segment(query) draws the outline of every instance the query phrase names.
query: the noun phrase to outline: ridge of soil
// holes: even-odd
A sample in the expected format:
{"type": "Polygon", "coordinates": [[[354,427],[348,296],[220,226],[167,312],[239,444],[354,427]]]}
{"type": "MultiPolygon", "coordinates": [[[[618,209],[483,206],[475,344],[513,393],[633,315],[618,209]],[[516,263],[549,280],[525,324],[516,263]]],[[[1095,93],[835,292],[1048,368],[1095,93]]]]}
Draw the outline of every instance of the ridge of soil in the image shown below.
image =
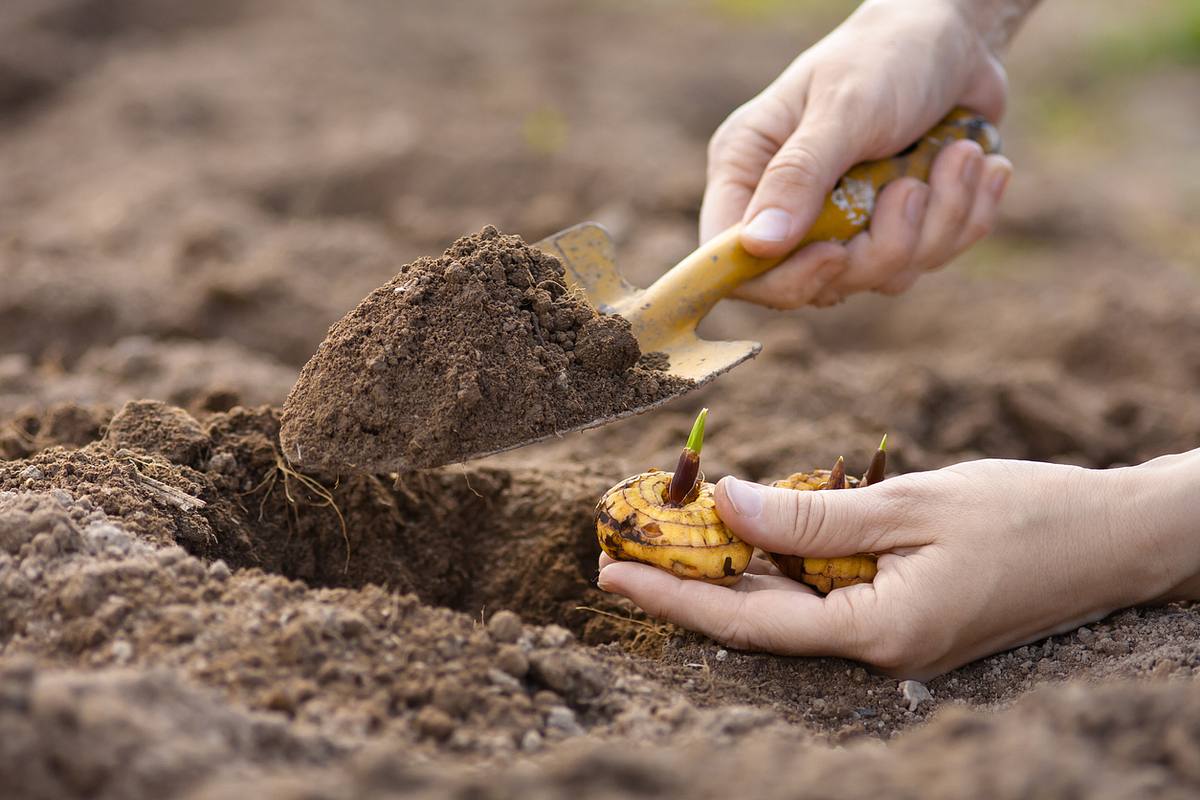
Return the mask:
{"type": "Polygon", "coordinates": [[[421,258],[408,265],[331,328],[284,403],[281,440],[291,463],[330,472],[356,471],[381,472],[438,466],[543,438],[601,419],[643,408],[687,390],[693,382],[664,372],[661,357],[645,361],[626,319],[600,313],[566,286],[563,266],[558,259],[488,225],[480,233],[460,238],[438,258],[421,258]]]}

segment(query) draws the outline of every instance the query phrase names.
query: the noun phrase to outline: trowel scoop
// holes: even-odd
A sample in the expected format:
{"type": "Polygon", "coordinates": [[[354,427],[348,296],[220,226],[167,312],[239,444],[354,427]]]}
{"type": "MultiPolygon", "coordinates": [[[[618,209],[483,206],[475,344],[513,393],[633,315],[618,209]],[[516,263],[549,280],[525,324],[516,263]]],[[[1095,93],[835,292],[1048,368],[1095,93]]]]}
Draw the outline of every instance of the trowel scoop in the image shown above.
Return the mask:
{"type": "MultiPolygon", "coordinates": [[[[462,443],[429,448],[412,432],[399,436],[372,408],[398,411],[424,425],[419,413],[431,399],[381,391],[378,382],[361,391],[365,411],[346,414],[347,407],[359,408],[357,375],[371,375],[383,365],[382,354],[367,364],[364,336],[376,333],[338,324],[303,371],[284,408],[280,438],[286,456],[294,465],[331,471],[381,473],[421,469],[483,457],[650,410],[714,378],[759,353],[761,344],[751,341],[714,341],[699,339],[695,328],[714,306],[743,283],[769,270],[782,260],[751,257],[739,244],[739,226],[725,231],[681,261],[645,290],[629,284],[617,270],[613,241],[601,225],[584,222],[546,238],[533,246],[561,260],[566,288],[601,312],[619,314],[629,322],[641,354],[666,354],[666,373],[685,380],[659,382],[664,388],[652,400],[635,399],[615,412],[589,419],[583,414],[550,431],[540,426],[517,429],[484,452],[485,438],[465,439],[462,443]],[[343,354],[349,358],[338,367],[335,357],[343,354]],[[337,345],[330,342],[338,329],[337,345]]],[[[906,176],[927,179],[932,161],[943,147],[959,139],[973,139],[990,153],[998,149],[998,136],[991,124],[965,111],[957,109],[904,152],[888,159],[860,164],[844,174],[825,202],[823,210],[799,246],[818,241],[846,241],[868,226],[878,192],[890,181],[906,176]]],[[[447,389],[439,389],[439,401],[470,410],[470,397],[453,389],[453,375],[447,374],[447,389]]],[[[406,284],[377,289],[364,303],[379,293],[405,292],[406,284]]],[[[518,414],[523,406],[510,400],[518,414]]]]}

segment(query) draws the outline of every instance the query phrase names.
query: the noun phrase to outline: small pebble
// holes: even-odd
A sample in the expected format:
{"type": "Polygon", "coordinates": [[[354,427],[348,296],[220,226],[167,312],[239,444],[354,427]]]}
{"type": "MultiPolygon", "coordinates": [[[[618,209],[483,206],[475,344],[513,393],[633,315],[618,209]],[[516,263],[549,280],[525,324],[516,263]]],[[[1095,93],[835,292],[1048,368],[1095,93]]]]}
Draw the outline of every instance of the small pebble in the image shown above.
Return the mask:
{"type": "Polygon", "coordinates": [[[218,582],[225,582],[231,575],[231,571],[228,565],[222,560],[218,559],[210,564],[208,568],[208,573],[209,577],[218,582]]]}
{"type": "Polygon", "coordinates": [[[728,657],[728,651],[724,649],[718,649],[716,653],[715,657],[717,661],[725,661],[728,657]]]}
{"type": "Polygon", "coordinates": [[[908,704],[908,710],[912,712],[916,711],[922,703],[932,701],[932,694],[924,684],[917,681],[909,680],[899,682],[898,688],[903,698],[908,704]]]}
{"type": "Polygon", "coordinates": [[[1095,633],[1090,629],[1086,627],[1082,627],[1076,632],[1076,636],[1079,642],[1086,645],[1094,641],[1096,637],[1095,633]]]}
{"type": "Polygon", "coordinates": [[[1175,660],[1167,658],[1159,661],[1156,665],[1151,674],[1152,678],[1159,680],[1167,679],[1175,670],[1179,665],[1175,660]]]}
{"type": "Polygon", "coordinates": [[[176,545],[159,551],[157,554],[158,563],[163,566],[170,566],[187,557],[187,553],[183,548],[176,545]]]}
{"type": "Polygon", "coordinates": [[[543,629],[541,641],[544,646],[551,647],[561,647],[566,645],[571,642],[574,637],[572,633],[565,628],[558,625],[551,624],[543,629]]]}
{"type": "Polygon", "coordinates": [[[208,462],[208,470],[222,474],[231,474],[236,470],[237,466],[236,458],[232,454],[225,452],[220,452],[213,455],[208,462]]]}
{"type": "Polygon", "coordinates": [[[539,751],[543,745],[543,736],[536,730],[529,730],[522,737],[520,746],[522,751],[530,753],[539,751]]]}
{"type": "Polygon", "coordinates": [[[44,476],[43,472],[37,467],[33,465],[28,465],[20,474],[21,479],[41,480],[44,476]]]}
{"type": "Polygon", "coordinates": [[[132,658],[133,652],[132,646],[128,641],[122,640],[117,640],[112,643],[110,650],[115,661],[120,664],[125,664],[132,658]]]}
{"type": "Polygon", "coordinates": [[[455,730],[455,721],[443,711],[428,705],[420,711],[415,720],[415,726],[422,735],[437,740],[443,740],[455,730]]]}
{"type": "Polygon", "coordinates": [[[577,721],[575,714],[569,707],[559,705],[549,709],[546,716],[546,727],[561,731],[569,735],[582,735],[584,731],[577,721]]]}
{"type": "Polygon", "coordinates": [[[518,645],[501,645],[496,661],[497,666],[507,674],[518,679],[524,678],[528,674],[530,666],[528,658],[518,645]]]}
{"type": "Polygon", "coordinates": [[[522,625],[520,617],[514,612],[507,610],[502,610],[495,613],[487,623],[487,631],[493,640],[503,643],[512,643],[518,640],[522,631],[522,625]]]}
{"type": "Polygon", "coordinates": [[[512,690],[519,690],[521,685],[519,681],[508,673],[495,668],[488,670],[488,678],[493,685],[512,690]]]}

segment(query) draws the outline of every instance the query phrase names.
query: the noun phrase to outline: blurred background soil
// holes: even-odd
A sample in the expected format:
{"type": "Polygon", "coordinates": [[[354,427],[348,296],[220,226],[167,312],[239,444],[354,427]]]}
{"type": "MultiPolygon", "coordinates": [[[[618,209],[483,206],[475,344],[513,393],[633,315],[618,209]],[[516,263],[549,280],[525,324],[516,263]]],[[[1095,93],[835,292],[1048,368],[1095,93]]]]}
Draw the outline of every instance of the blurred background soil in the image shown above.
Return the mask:
{"type": "Polygon", "coordinates": [[[842,0],[506,0],[364,0],[350,5],[308,0],[7,0],[0,9],[0,724],[0,784],[25,797],[659,796],[1032,796],[1185,797],[1200,791],[1200,613],[1188,606],[1137,610],[973,664],[929,683],[930,697],[912,704],[896,683],[848,662],[741,654],[652,621],[594,589],[593,501],[611,482],[648,466],[669,467],[699,405],[712,408],[705,472],[768,480],[845,457],[858,470],[884,431],[900,472],[997,455],[1109,467],[1200,446],[1200,124],[1200,6],[1193,0],[1119,4],[1046,0],[1009,57],[1012,101],[1001,132],[1017,169],[998,231],[987,241],[901,298],[858,297],[832,310],[776,313],[729,302],[704,324],[709,337],[761,339],[762,356],[662,411],[483,462],[391,480],[361,478],[328,486],[292,472],[277,454],[278,405],[330,324],[407,263],[489,223],[531,241],[585,218],[608,225],[628,276],[645,284],[694,246],[707,138],[718,124],[854,6],[842,0]]]}

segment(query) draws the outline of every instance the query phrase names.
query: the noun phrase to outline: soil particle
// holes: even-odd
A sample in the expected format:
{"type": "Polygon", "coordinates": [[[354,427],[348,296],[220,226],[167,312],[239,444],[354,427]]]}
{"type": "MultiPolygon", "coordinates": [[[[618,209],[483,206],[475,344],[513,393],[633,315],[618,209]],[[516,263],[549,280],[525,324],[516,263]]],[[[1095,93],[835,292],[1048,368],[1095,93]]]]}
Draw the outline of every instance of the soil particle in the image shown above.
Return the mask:
{"type": "Polygon", "coordinates": [[[641,353],[626,320],[598,315],[586,301],[568,290],[560,261],[488,226],[480,233],[460,239],[440,257],[414,261],[331,328],[285,403],[282,438],[286,455],[294,464],[336,472],[350,468],[374,472],[441,465],[570,430],[593,420],[634,410],[687,390],[692,383],[639,363],[641,353]]]}
{"type": "Polygon", "coordinates": [[[510,611],[502,610],[492,616],[487,625],[487,630],[489,634],[495,641],[503,643],[511,643],[517,641],[522,632],[520,616],[510,611]]]}
{"type": "Polygon", "coordinates": [[[107,439],[115,450],[126,448],[160,455],[176,465],[194,465],[198,463],[200,455],[208,443],[208,439],[202,426],[185,411],[154,400],[130,401],[113,417],[108,426],[107,439]]]}

